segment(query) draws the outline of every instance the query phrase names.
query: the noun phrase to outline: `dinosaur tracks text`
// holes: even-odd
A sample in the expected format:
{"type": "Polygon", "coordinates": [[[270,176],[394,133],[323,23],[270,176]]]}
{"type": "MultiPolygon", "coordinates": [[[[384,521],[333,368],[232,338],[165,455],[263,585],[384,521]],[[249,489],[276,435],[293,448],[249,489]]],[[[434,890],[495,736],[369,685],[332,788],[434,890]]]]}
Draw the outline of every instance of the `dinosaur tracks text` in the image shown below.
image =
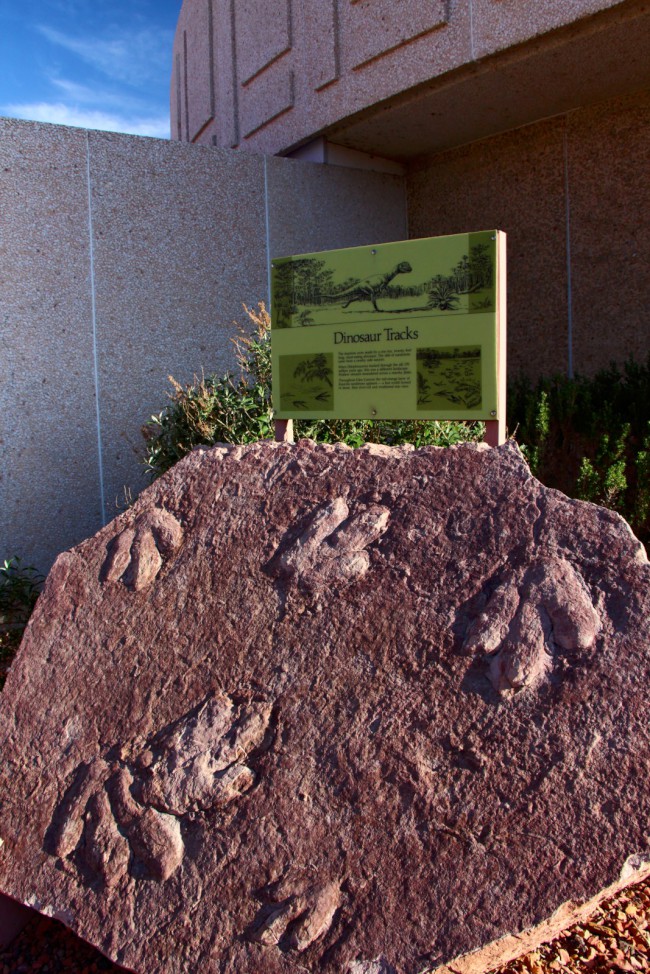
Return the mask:
{"type": "Polygon", "coordinates": [[[334,331],[334,345],[346,343],[363,343],[389,341],[396,341],[413,340],[419,338],[419,332],[406,326],[402,331],[390,327],[386,327],[379,331],[371,333],[349,334],[342,331],[334,331]]]}

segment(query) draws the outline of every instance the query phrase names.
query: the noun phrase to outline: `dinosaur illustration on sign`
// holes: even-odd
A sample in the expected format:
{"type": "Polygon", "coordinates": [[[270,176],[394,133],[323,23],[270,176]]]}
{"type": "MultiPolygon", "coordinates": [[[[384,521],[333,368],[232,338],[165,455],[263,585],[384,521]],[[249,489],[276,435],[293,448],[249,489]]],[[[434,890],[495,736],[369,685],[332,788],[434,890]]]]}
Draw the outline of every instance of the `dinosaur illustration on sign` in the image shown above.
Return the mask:
{"type": "Polygon", "coordinates": [[[377,298],[386,293],[389,283],[399,274],[412,273],[412,267],[408,262],[402,261],[388,273],[371,275],[340,294],[327,296],[333,301],[339,302],[344,301],[343,306],[344,310],[352,303],[358,301],[371,301],[376,312],[381,311],[377,305],[377,298]]]}
{"type": "Polygon", "coordinates": [[[462,313],[493,310],[495,306],[495,260],[494,235],[485,232],[431,240],[412,241],[369,248],[361,248],[277,259],[273,263],[273,328],[311,327],[341,320],[341,314],[389,314],[410,315],[462,313]],[[349,306],[371,304],[370,309],[349,306]],[[449,241],[443,248],[440,240],[449,241]],[[410,259],[403,259],[405,250],[410,259]]]}

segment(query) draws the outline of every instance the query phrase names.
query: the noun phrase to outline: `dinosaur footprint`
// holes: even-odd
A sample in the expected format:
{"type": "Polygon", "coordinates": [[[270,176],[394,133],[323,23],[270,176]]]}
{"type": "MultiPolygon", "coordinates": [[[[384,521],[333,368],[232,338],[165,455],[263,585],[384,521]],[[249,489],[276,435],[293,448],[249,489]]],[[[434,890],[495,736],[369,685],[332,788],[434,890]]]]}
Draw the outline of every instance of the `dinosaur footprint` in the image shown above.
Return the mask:
{"type": "Polygon", "coordinates": [[[471,654],[480,653],[490,657],[488,676],[493,686],[500,693],[537,687],[548,677],[553,667],[554,657],[558,651],[570,652],[588,649],[593,646],[600,626],[600,618],[592,603],[585,585],[570,563],[564,559],[547,557],[539,559],[526,569],[512,572],[496,589],[481,613],[469,627],[463,649],[471,654]]]}
{"type": "Polygon", "coordinates": [[[55,812],[45,838],[45,850],[54,856],[77,865],[82,873],[101,880],[105,887],[114,887],[128,872],[138,879],[167,880],[181,865],[185,851],[181,827],[182,817],[227,804],[253,787],[256,774],[244,763],[248,753],[265,745],[272,707],[266,701],[237,704],[225,694],[212,697],[174,724],[172,728],[152,738],[133,764],[99,758],[79,767],[55,812]]]}
{"type": "Polygon", "coordinates": [[[143,806],[132,796],[133,776],[127,768],[111,765],[99,758],[94,763],[79,769],[61,804],[56,810],[45,840],[45,849],[62,860],[68,859],[77,864],[82,872],[101,881],[105,887],[112,888],[132,869],[137,877],[164,881],[176,871],[185,854],[179,819],[143,806]]]}
{"type": "Polygon", "coordinates": [[[303,893],[288,897],[279,904],[269,904],[261,910],[250,934],[251,939],[266,946],[274,945],[284,950],[304,951],[329,930],[342,899],[340,883],[334,882],[321,887],[312,887],[303,893]]]}
{"type": "Polygon", "coordinates": [[[376,505],[371,505],[350,517],[348,506],[343,498],[337,498],[316,512],[305,530],[280,556],[276,556],[269,565],[269,570],[274,574],[296,581],[301,590],[313,592],[333,585],[344,586],[365,575],[369,568],[370,558],[367,548],[385,532],[390,515],[388,508],[376,505]]]}
{"type": "Polygon", "coordinates": [[[100,790],[91,796],[85,811],[79,854],[81,862],[93,874],[99,877],[107,888],[113,888],[127,871],[130,857],[130,851],[128,843],[121,833],[113,816],[108,797],[104,791],[100,790]]]}
{"type": "Polygon", "coordinates": [[[144,808],[133,796],[132,792],[137,783],[129,769],[120,767],[105,784],[112,810],[122,832],[127,836],[132,854],[140,867],[140,873],[163,882],[176,871],[184,856],[184,847],[179,819],[150,807],[144,808]]]}
{"type": "Polygon", "coordinates": [[[162,509],[153,509],[137,518],[133,526],[125,529],[113,541],[102,570],[102,580],[111,582],[122,581],[127,588],[136,591],[142,590],[152,583],[160,571],[165,560],[169,560],[181,545],[183,538],[183,530],[177,519],[170,513],[162,509]]]}
{"type": "Polygon", "coordinates": [[[255,782],[255,773],[245,763],[247,754],[263,745],[271,717],[271,704],[264,702],[253,702],[247,705],[236,705],[226,694],[210,698],[199,710],[184,718],[150,748],[153,759],[143,773],[142,796],[144,803],[174,815],[203,811],[228,803],[250,789],[255,782]]]}

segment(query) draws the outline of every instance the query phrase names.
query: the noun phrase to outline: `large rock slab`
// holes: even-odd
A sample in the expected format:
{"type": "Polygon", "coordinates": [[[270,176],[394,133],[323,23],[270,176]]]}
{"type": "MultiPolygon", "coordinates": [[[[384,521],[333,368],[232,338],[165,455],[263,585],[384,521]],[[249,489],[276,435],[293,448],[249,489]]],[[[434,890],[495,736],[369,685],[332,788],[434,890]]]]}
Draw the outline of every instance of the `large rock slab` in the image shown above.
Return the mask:
{"type": "Polygon", "coordinates": [[[102,532],[56,561],[1,699],[0,890],[64,922],[119,963],[142,974],[161,972],[414,974],[452,963],[452,970],[476,970],[528,946],[526,931],[547,920],[545,933],[576,915],[574,905],[648,870],[650,570],[642,547],[619,517],[599,507],[570,500],[536,482],[513,444],[495,450],[475,445],[446,450],[326,447],[306,442],[194,451],[102,532]],[[491,943],[490,951],[454,961],[491,943]]]}

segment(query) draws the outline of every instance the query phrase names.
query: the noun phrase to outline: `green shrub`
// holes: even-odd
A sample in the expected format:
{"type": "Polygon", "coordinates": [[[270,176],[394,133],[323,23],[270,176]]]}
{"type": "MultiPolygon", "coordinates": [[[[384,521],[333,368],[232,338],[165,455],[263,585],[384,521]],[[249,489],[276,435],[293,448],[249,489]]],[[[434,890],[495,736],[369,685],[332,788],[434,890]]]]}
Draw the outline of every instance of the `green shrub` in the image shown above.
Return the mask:
{"type": "Polygon", "coordinates": [[[633,519],[634,523],[647,524],[650,520],[650,422],[647,435],[643,438],[642,447],[638,452],[635,460],[636,472],[636,481],[635,504],[633,519]]]}
{"type": "Polygon", "coordinates": [[[20,559],[15,557],[0,563],[0,625],[24,625],[29,619],[41,590],[44,578],[33,566],[23,566],[20,559]]]}
{"type": "Polygon", "coordinates": [[[15,557],[0,563],[0,690],[4,684],[7,670],[20,642],[25,627],[34,608],[44,580],[42,575],[32,566],[23,566],[19,558],[15,557]]]}
{"type": "MultiPolygon", "coordinates": [[[[169,396],[171,403],[159,413],[152,416],[143,429],[146,445],[145,462],[152,478],[158,477],[196,446],[217,443],[248,443],[274,436],[273,413],[271,403],[271,364],[270,317],[261,302],[258,310],[244,308],[256,328],[251,335],[241,334],[235,341],[239,373],[229,372],[220,377],[213,375],[205,376],[184,387],[169,376],[174,391],[169,396]]],[[[344,442],[356,448],[366,442],[448,446],[458,442],[482,440],[485,424],[418,420],[382,421],[348,420],[301,420],[294,423],[295,439],[309,438],[322,442],[344,442]]]]}
{"type": "Polygon", "coordinates": [[[536,476],[546,484],[559,489],[571,496],[605,505],[621,513],[630,523],[637,536],[646,543],[650,540],[650,357],[645,365],[630,361],[621,368],[613,364],[592,377],[578,376],[572,379],[562,376],[541,379],[535,384],[524,378],[511,382],[508,393],[508,422],[536,476]]]}

